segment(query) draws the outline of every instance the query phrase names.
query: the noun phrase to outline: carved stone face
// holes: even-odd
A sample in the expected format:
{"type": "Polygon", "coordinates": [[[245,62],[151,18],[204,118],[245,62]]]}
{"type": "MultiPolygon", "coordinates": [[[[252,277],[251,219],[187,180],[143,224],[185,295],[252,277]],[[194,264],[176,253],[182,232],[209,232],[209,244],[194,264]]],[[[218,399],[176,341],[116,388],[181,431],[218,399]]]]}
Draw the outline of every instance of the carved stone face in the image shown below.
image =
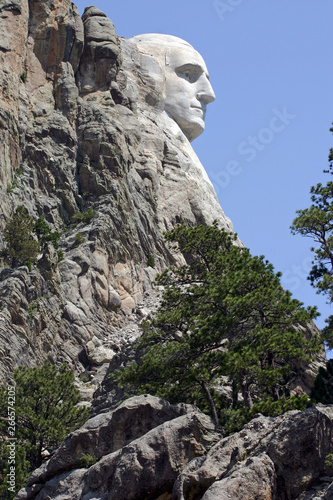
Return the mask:
{"type": "Polygon", "coordinates": [[[164,75],[164,110],[178,125],[188,139],[192,141],[202,133],[205,127],[205,116],[207,104],[215,100],[215,95],[209,80],[208,72],[204,61],[200,54],[189,44],[176,36],[157,34],[145,34],[133,37],[129,39],[136,44],[140,52],[157,60],[164,75]]]}
{"type": "Polygon", "coordinates": [[[167,55],[166,60],[165,76],[166,80],[165,87],[165,110],[176,122],[189,140],[192,141],[202,133],[205,127],[205,117],[207,104],[215,100],[215,95],[209,80],[208,72],[203,57],[190,46],[181,45],[183,46],[171,48],[167,55]]]}

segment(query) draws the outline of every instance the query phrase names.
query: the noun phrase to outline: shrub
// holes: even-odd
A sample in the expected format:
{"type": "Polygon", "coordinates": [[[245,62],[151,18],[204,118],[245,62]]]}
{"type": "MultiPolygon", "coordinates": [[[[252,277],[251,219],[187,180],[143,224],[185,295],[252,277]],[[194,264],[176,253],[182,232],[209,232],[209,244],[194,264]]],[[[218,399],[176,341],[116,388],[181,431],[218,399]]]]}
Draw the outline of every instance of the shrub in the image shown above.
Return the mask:
{"type": "Polygon", "coordinates": [[[58,242],[61,236],[61,233],[57,231],[51,231],[51,230],[50,226],[46,223],[44,216],[40,216],[36,222],[34,228],[34,229],[38,236],[41,243],[53,242],[52,243],[55,249],[59,249],[59,244],[58,242]]]}
{"type": "Polygon", "coordinates": [[[28,310],[30,318],[33,318],[34,313],[37,307],[35,300],[34,302],[32,302],[29,306],[28,310]]]}
{"type": "Polygon", "coordinates": [[[244,407],[236,409],[222,410],[221,414],[220,423],[222,426],[225,433],[229,434],[240,431],[244,425],[254,418],[255,415],[259,413],[265,416],[275,417],[291,410],[298,410],[303,411],[311,404],[308,400],[307,395],[300,396],[302,397],[295,396],[283,397],[279,400],[275,401],[271,399],[264,400],[254,404],[251,408],[244,408],[244,407]]]}
{"type": "Polygon", "coordinates": [[[154,268],[155,268],[155,261],[154,257],[150,254],[149,253],[148,259],[148,263],[147,263],[149,267],[154,268]]]}
{"type": "MultiPolygon", "coordinates": [[[[74,384],[74,373],[68,369],[66,365],[62,365],[59,370],[47,360],[43,366],[31,368],[21,367],[14,371],[15,389],[15,400],[12,408],[15,414],[16,426],[15,430],[16,444],[20,451],[20,465],[23,469],[20,479],[16,478],[16,492],[21,488],[27,475],[43,463],[43,450],[53,448],[59,445],[68,433],[81,426],[89,416],[88,410],[83,407],[76,407],[81,399],[80,395],[74,384]]],[[[5,436],[8,431],[8,395],[6,390],[0,390],[0,432],[5,436]]]]}
{"type": "Polygon", "coordinates": [[[85,242],[85,239],[82,233],[80,232],[76,234],[74,243],[73,248],[77,248],[78,247],[83,243],[85,242]]]}
{"type": "Polygon", "coordinates": [[[22,175],[23,171],[22,167],[21,169],[20,167],[16,172],[14,176],[14,177],[12,185],[7,188],[7,193],[12,193],[14,189],[18,187],[18,177],[22,175]]]}
{"type": "Polygon", "coordinates": [[[333,454],[328,454],[325,458],[325,464],[327,468],[333,470],[333,454]]]}
{"type": "Polygon", "coordinates": [[[87,454],[83,453],[80,457],[77,463],[78,467],[81,468],[88,468],[90,467],[99,461],[99,460],[95,455],[87,454]]]}
{"type": "Polygon", "coordinates": [[[18,265],[24,264],[28,265],[36,261],[39,249],[39,243],[33,237],[32,232],[34,228],[34,223],[32,218],[23,206],[19,206],[6,225],[4,229],[4,239],[6,243],[6,247],[3,253],[4,256],[12,261],[12,267],[16,267],[18,265]]]}
{"type": "Polygon", "coordinates": [[[0,498],[3,500],[13,500],[15,496],[15,492],[22,486],[25,485],[29,475],[28,471],[29,463],[26,459],[26,452],[25,447],[19,444],[15,444],[15,487],[8,483],[9,464],[10,452],[7,443],[4,441],[0,443],[0,498]]]}
{"type": "Polygon", "coordinates": [[[60,249],[57,253],[58,257],[58,261],[61,262],[64,258],[64,254],[63,250],[60,249]]]}
{"type": "Polygon", "coordinates": [[[93,217],[95,216],[95,214],[94,210],[90,207],[87,211],[83,213],[81,212],[76,213],[71,217],[70,222],[72,224],[75,226],[79,223],[81,222],[86,223],[86,224],[90,222],[93,217]]]}

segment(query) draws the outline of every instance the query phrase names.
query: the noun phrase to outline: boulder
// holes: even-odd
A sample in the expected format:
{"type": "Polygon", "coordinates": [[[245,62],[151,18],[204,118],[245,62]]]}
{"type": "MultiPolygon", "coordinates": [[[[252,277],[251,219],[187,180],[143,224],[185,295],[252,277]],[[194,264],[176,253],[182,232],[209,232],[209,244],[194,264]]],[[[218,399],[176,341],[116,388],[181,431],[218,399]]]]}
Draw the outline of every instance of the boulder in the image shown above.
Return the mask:
{"type": "Polygon", "coordinates": [[[69,435],[58,449],[44,465],[33,473],[28,482],[28,487],[18,493],[16,500],[63,500],[68,498],[78,500],[115,498],[119,500],[217,500],[307,500],[321,498],[332,499],[333,479],[327,475],[326,456],[333,452],[333,406],[318,405],[303,412],[291,411],[275,418],[258,415],[239,432],[224,438],[215,428],[210,418],[191,405],[172,405],[161,399],[147,395],[129,398],[112,412],[97,415],[86,422],[81,428],[69,435]],[[83,456],[90,457],[91,464],[82,462],[83,456]]]}
{"type": "Polygon", "coordinates": [[[28,482],[28,488],[21,491],[17,498],[23,499],[51,497],[55,499],[62,498],[63,491],[72,498],[81,498],[92,492],[100,495],[107,493],[110,497],[120,499],[140,498],[149,492],[149,498],[154,498],[166,492],[171,493],[176,477],[190,460],[205,453],[220,437],[216,432],[211,419],[192,406],[183,404],[172,405],[161,399],[147,395],[129,398],[112,412],[101,414],[89,420],[79,429],[68,436],[63,443],[47,462],[33,473],[28,482]],[[97,458],[98,462],[87,470],[78,471],[80,459],[85,453],[97,458]],[[39,491],[36,498],[35,491],[39,491]]]}
{"type": "Polygon", "coordinates": [[[275,418],[259,416],[246,425],[241,431],[221,440],[204,456],[190,462],[177,479],[173,493],[173,500],[192,500],[201,498],[205,500],[219,499],[256,500],[296,499],[301,498],[326,475],[325,457],[333,451],[333,406],[318,405],[303,412],[292,411],[275,418]]]}

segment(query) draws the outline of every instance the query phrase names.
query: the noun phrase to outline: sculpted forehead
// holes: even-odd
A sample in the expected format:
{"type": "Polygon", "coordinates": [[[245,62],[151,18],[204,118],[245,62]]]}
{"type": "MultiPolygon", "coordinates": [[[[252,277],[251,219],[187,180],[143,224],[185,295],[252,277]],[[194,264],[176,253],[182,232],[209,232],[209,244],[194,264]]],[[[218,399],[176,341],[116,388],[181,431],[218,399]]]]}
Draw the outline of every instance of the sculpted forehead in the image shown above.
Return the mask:
{"type": "Polygon", "coordinates": [[[201,55],[191,46],[177,46],[168,48],[166,55],[166,66],[172,70],[176,70],[183,67],[188,64],[195,66],[202,71],[208,76],[208,71],[205,63],[201,55]]]}
{"type": "Polygon", "coordinates": [[[208,76],[208,73],[206,65],[201,55],[186,41],[178,37],[171,35],[150,33],[135,36],[129,39],[131,42],[135,43],[141,53],[154,57],[158,60],[162,68],[174,70],[188,63],[195,65],[208,76]]]}
{"type": "Polygon", "coordinates": [[[168,53],[172,53],[176,51],[181,51],[185,52],[189,50],[193,51],[193,53],[196,53],[195,49],[187,42],[180,38],[170,35],[150,33],[151,34],[144,34],[135,36],[129,39],[132,42],[136,44],[140,52],[157,58],[163,66],[165,65],[168,53]]]}
{"type": "Polygon", "coordinates": [[[138,45],[145,46],[151,46],[155,44],[160,47],[169,47],[172,45],[181,45],[185,46],[192,47],[189,43],[182,39],[178,37],[171,35],[162,34],[156,33],[148,33],[134,36],[129,39],[138,45]]]}

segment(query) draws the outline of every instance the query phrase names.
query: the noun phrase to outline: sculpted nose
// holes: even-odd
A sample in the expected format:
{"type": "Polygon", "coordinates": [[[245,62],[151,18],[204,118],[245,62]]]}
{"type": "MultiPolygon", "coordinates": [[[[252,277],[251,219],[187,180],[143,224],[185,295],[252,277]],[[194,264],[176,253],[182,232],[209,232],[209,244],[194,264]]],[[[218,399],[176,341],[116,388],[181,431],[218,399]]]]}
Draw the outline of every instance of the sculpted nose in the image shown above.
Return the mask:
{"type": "Polygon", "coordinates": [[[208,79],[205,74],[204,78],[201,79],[200,86],[199,90],[197,94],[197,98],[202,101],[206,104],[210,103],[214,101],[216,97],[212,87],[208,79]]]}

